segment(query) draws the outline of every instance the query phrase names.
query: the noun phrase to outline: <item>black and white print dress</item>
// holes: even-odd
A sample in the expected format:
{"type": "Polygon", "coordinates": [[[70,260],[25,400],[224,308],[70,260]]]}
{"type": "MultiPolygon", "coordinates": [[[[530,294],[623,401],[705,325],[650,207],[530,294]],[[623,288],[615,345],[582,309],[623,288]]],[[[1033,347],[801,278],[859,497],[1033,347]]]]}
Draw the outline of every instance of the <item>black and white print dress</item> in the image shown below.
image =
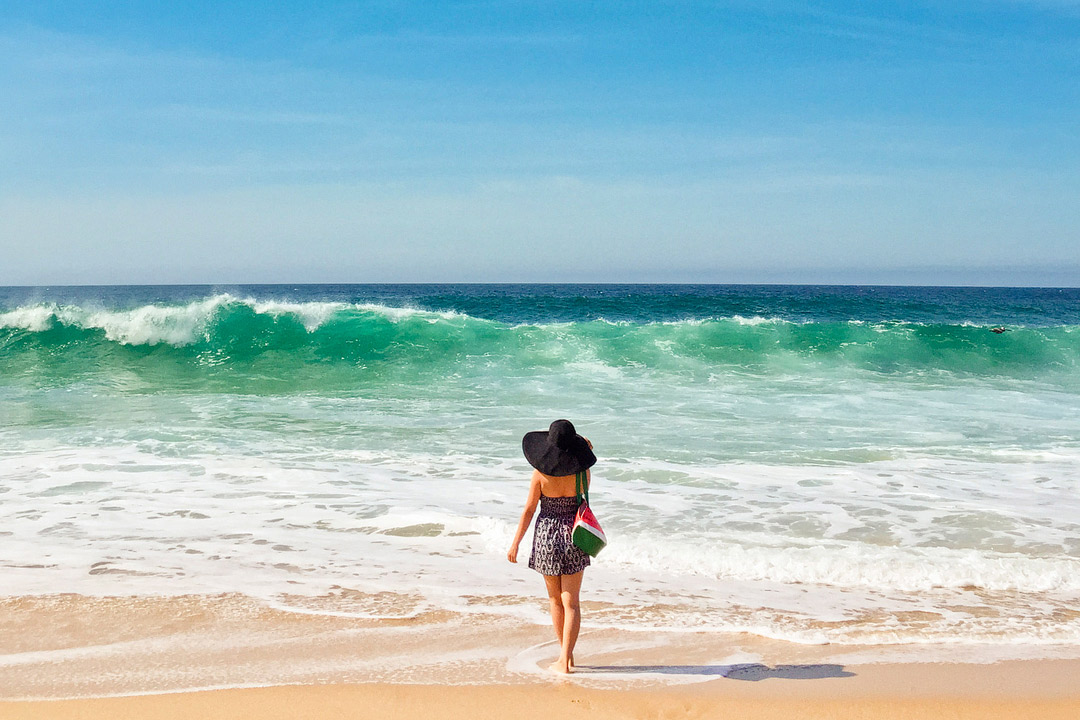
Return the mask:
{"type": "Polygon", "coordinates": [[[532,551],[528,566],[544,575],[567,575],[579,572],[590,565],[590,557],[572,543],[571,533],[579,503],[577,496],[561,497],[540,496],[540,511],[534,526],[532,551]]]}

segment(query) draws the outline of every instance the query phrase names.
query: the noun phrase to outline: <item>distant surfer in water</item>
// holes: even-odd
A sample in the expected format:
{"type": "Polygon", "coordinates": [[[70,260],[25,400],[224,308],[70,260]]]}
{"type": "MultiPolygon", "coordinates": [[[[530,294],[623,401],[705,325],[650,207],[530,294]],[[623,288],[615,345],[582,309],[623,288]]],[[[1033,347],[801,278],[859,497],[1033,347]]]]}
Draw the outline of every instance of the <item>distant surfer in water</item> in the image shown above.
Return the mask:
{"type": "Polygon", "coordinates": [[[574,666],[573,653],[580,627],[579,595],[585,569],[590,563],[590,556],[571,542],[571,533],[579,503],[577,492],[577,474],[583,474],[586,490],[590,479],[589,468],[597,462],[590,441],[577,433],[571,421],[563,419],[552,422],[548,431],[529,432],[523,437],[522,446],[525,457],[533,468],[528,495],[507,559],[516,564],[519,545],[539,504],[540,512],[535,525],[529,567],[543,574],[549,599],[552,623],[560,645],[560,658],[548,668],[556,673],[571,673],[574,666]]]}
{"type": "Polygon", "coordinates": [[[991,332],[995,333],[996,334],[1001,334],[1007,332],[1007,328],[1002,326],[997,327],[991,328],[991,332]]]}

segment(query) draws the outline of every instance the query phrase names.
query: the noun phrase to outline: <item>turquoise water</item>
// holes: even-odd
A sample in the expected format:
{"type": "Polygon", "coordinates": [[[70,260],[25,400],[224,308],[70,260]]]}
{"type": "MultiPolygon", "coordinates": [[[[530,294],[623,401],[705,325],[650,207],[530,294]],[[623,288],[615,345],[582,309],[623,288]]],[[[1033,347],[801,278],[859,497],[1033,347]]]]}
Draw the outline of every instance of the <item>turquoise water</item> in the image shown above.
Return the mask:
{"type": "Polygon", "coordinates": [[[442,608],[476,597],[533,596],[538,580],[502,561],[528,477],[519,448],[521,434],[568,416],[598,447],[596,506],[613,543],[589,574],[592,595],[611,604],[610,624],[739,629],[809,642],[882,642],[928,638],[944,641],[1076,643],[1080,622],[1066,610],[1080,600],[1080,380],[1080,290],[1026,289],[729,286],[477,286],[0,288],[0,519],[7,533],[0,554],[12,592],[243,592],[267,598],[339,587],[416,595],[442,608]],[[909,610],[934,611],[940,619],[916,626],[903,619],[909,610]],[[665,612],[633,611],[656,603],[657,588],[663,588],[665,612]]]}
{"type": "Polygon", "coordinates": [[[31,386],[77,382],[138,382],[125,390],[186,392],[194,387],[223,392],[268,393],[318,392],[347,394],[361,388],[425,381],[432,376],[547,375],[582,361],[699,381],[716,372],[742,372],[763,376],[787,373],[869,372],[901,378],[946,373],[959,378],[984,377],[1069,382],[1080,356],[1080,295],[1076,290],[970,289],[600,286],[304,287],[237,288],[235,294],[192,288],[150,288],[8,289],[0,293],[0,360],[10,381],[31,386]],[[1008,330],[998,335],[988,330],[999,325],[1008,330]]]}

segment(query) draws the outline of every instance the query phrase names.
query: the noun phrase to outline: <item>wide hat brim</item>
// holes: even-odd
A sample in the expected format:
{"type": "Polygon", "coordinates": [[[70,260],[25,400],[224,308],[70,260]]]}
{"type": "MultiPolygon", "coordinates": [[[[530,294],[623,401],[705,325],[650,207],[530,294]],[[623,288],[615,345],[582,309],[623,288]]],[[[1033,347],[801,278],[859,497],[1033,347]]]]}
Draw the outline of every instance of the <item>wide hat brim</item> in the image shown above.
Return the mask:
{"type": "Polygon", "coordinates": [[[587,469],[596,463],[596,457],[583,437],[576,435],[567,442],[563,448],[552,442],[549,431],[535,431],[526,433],[522,441],[523,452],[528,462],[543,474],[556,477],[572,475],[587,469]]]}

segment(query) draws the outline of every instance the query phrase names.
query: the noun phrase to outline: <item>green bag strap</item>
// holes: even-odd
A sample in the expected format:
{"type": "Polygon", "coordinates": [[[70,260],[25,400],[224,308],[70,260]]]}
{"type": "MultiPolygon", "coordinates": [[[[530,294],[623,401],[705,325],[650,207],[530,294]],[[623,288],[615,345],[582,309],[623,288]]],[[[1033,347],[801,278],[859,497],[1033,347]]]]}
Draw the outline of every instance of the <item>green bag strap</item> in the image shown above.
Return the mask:
{"type": "Polygon", "coordinates": [[[583,498],[585,503],[589,503],[588,492],[588,483],[586,471],[582,471],[575,474],[576,484],[576,493],[578,497],[579,505],[583,498]]]}

